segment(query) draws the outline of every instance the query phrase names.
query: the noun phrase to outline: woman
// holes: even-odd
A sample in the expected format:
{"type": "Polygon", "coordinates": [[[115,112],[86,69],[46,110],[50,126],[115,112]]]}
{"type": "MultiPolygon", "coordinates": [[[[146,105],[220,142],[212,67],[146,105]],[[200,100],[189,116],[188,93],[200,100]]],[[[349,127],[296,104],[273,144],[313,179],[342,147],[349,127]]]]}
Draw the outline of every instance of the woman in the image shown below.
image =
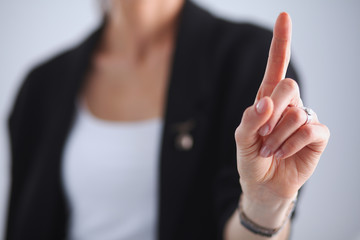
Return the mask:
{"type": "Polygon", "coordinates": [[[268,50],[271,34],[265,30],[248,24],[235,24],[216,18],[188,1],[179,0],[133,1],[113,0],[102,26],[81,45],[62,54],[34,69],[26,79],[20,91],[9,120],[12,154],[12,182],[7,231],[7,239],[261,239],[287,239],[290,227],[289,218],[299,189],[312,174],[327,143],[329,136],[328,128],[321,124],[311,110],[303,108],[296,82],[284,76],[296,77],[291,67],[287,71],[290,55],[291,21],[286,13],[280,14],[275,26],[270,52],[268,50]]]}

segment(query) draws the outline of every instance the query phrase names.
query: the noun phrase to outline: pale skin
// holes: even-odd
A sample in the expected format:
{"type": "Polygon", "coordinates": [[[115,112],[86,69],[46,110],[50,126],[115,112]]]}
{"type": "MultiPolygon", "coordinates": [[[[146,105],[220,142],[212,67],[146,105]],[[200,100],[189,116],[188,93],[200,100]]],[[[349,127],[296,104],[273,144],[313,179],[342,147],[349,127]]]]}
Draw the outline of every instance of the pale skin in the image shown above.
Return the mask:
{"type": "MultiPolygon", "coordinates": [[[[243,206],[247,216],[259,225],[270,228],[279,227],[286,217],[287,210],[290,204],[296,196],[299,189],[312,175],[327,144],[330,134],[328,128],[319,122],[317,115],[309,124],[305,124],[307,116],[305,111],[301,109],[302,103],[296,82],[291,79],[284,79],[290,58],[291,28],[291,19],[287,13],[281,13],[276,21],[266,70],[254,104],[245,110],[240,124],[235,133],[235,137],[237,148],[237,162],[241,185],[243,192],[243,206]]],[[[229,221],[225,230],[225,239],[262,239],[261,237],[252,235],[238,227],[240,222],[236,211],[229,221]]],[[[287,239],[290,222],[285,228],[271,239],[287,239]]]]}
{"type": "MultiPolygon", "coordinates": [[[[296,81],[284,78],[290,58],[291,22],[289,15],[283,12],[277,19],[265,74],[254,104],[245,110],[240,124],[235,133],[235,139],[237,147],[237,163],[243,195],[243,209],[247,216],[261,226],[272,228],[279,227],[286,217],[286,212],[301,186],[309,179],[316,167],[329,139],[329,130],[325,125],[321,124],[316,116],[309,124],[303,125],[306,121],[306,113],[301,109],[302,103],[296,81]]],[[[167,83],[179,13],[184,0],[155,0],[151,1],[135,0],[112,0],[112,7],[108,13],[108,22],[100,46],[96,52],[82,94],[89,109],[97,117],[112,121],[138,121],[163,116],[167,83]]],[[[285,226],[278,234],[271,238],[265,238],[254,234],[241,226],[237,210],[227,222],[224,231],[224,240],[239,239],[287,239],[290,227],[290,221],[286,222],[285,226]]]]}
{"type": "Polygon", "coordinates": [[[89,109],[93,114],[102,119],[113,121],[139,121],[163,116],[166,88],[174,45],[174,40],[178,17],[183,1],[179,0],[159,0],[155,1],[131,0],[113,0],[108,14],[108,21],[99,47],[94,56],[92,66],[87,77],[87,83],[83,90],[83,94],[89,109]]]}

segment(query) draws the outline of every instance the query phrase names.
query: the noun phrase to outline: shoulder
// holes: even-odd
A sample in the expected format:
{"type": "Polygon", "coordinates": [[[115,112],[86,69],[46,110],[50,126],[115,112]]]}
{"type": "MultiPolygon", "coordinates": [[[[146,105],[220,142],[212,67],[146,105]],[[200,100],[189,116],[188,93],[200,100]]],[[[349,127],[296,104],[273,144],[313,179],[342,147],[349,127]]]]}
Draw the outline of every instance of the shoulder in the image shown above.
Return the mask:
{"type": "Polygon", "coordinates": [[[98,39],[101,34],[102,27],[100,27],[79,44],[74,47],[64,51],[37,65],[29,72],[23,81],[17,93],[13,107],[10,116],[10,121],[16,116],[33,111],[44,111],[51,108],[55,103],[60,101],[60,98],[70,97],[70,93],[78,87],[82,79],[90,60],[90,56],[96,45],[98,39]]]}
{"type": "Polygon", "coordinates": [[[214,58],[217,62],[228,69],[226,70],[237,75],[233,77],[240,77],[239,75],[259,75],[261,81],[265,69],[272,37],[272,32],[269,30],[255,24],[243,22],[234,22],[216,17],[216,25],[213,30],[213,38],[211,47],[213,50],[214,58]]]}
{"type": "Polygon", "coordinates": [[[268,29],[251,23],[245,22],[236,22],[214,16],[216,24],[216,26],[214,29],[214,33],[218,40],[220,44],[226,44],[232,48],[255,47],[260,47],[260,50],[264,50],[268,49],[267,44],[270,44],[272,36],[272,32],[268,29]]]}
{"type": "MultiPolygon", "coordinates": [[[[51,87],[56,85],[54,79],[65,77],[67,71],[69,67],[69,62],[70,56],[72,51],[69,50],[51,58],[43,62],[38,64],[29,71],[25,78],[22,82],[15,98],[14,108],[13,111],[20,108],[24,109],[33,104],[41,104],[41,96],[45,94],[51,87]]],[[[14,113],[12,111],[12,116],[14,113]]]]}
{"type": "MultiPolygon", "coordinates": [[[[188,18],[188,20],[183,20],[185,27],[191,29],[186,31],[187,35],[191,35],[193,48],[196,49],[200,58],[206,57],[206,61],[217,69],[222,71],[224,67],[229,72],[234,74],[247,73],[262,72],[265,68],[272,37],[272,31],[263,27],[247,22],[237,22],[228,20],[217,16],[205,9],[190,2],[185,5],[184,13],[184,18],[188,18]]],[[[196,56],[193,50],[191,54],[196,56]]]]}
{"type": "Polygon", "coordinates": [[[20,91],[29,91],[30,89],[38,91],[42,89],[44,85],[50,85],[54,82],[51,80],[55,77],[57,78],[61,76],[65,75],[69,68],[70,64],[69,59],[70,61],[73,50],[68,50],[58,54],[35,65],[28,73],[23,81],[21,86],[20,91]]]}
{"type": "Polygon", "coordinates": [[[250,105],[256,94],[258,88],[262,81],[266,66],[272,37],[272,31],[256,24],[245,22],[235,22],[212,15],[210,15],[211,21],[209,20],[211,36],[208,41],[209,62],[211,62],[211,71],[217,71],[213,75],[218,77],[214,80],[220,82],[219,84],[224,85],[223,89],[226,89],[226,95],[234,97],[233,101],[241,101],[250,105]]]}
{"type": "Polygon", "coordinates": [[[46,76],[52,74],[57,74],[65,70],[69,67],[69,60],[73,54],[74,50],[75,49],[68,49],[60,52],[55,55],[36,64],[29,72],[27,77],[35,77],[46,76]]]}
{"type": "Polygon", "coordinates": [[[263,53],[268,51],[272,36],[272,32],[266,28],[246,22],[237,22],[228,20],[217,16],[208,10],[190,1],[186,1],[182,12],[180,28],[180,34],[192,39],[192,45],[201,48],[207,47],[213,54],[226,53],[244,50],[244,54],[250,50],[257,51],[263,53]]]}
{"type": "MultiPolygon", "coordinates": [[[[222,48],[234,50],[238,49],[251,48],[254,50],[263,51],[268,51],[272,36],[272,31],[264,27],[249,22],[229,20],[216,15],[208,10],[193,3],[189,3],[190,7],[187,8],[193,8],[193,11],[188,10],[191,19],[192,25],[197,26],[197,30],[196,33],[200,34],[206,31],[210,34],[208,41],[213,47],[217,48],[221,47],[222,48]]],[[[185,10],[186,12],[186,5],[185,10]]]]}
{"type": "MultiPolygon", "coordinates": [[[[202,48],[207,48],[203,53],[207,56],[207,60],[211,70],[217,72],[212,75],[218,76],[218,80],[229,86],[233,89],[246,89],[247,96],[251,98],[255,95],[263,77],[267,63],[269,51],[273,34],[271,30],[259,25],[248,22],[236,22],[216,16],[205,9],[201,8],[202,26],[198,28],[208,29],[206,30],[199,30],[200,34],[206,32],[206,37],[202,37],[202,48]]],[[[297,80],[296,72],[290,63],[287,76],[297,80]]]]}
{"type": "Polygon", "coordinates": [[[235,22],[216,17],[216,26],[213,31],[214,38],[213,45],[213,49],[217,49],[217,58],[229,65],[235,64],[238,69],[242,65],[246,65],[248,70],[255,71],[260,71],[265,68],[272,37],[272,33],[270,30],[254,24],[245,22],[235,22]]]}
{"type": "Polygon", "coordinates": [[[67,84],[71,80],[70,76],[82,73],[81,71],[85,69],[88,63],[90,54],[92,54],[92,51],[96,45],[97,41],[101,34],[102,26],[98,28],[78,44],[71,48],[64,50],[50,58],[43,61],[35,66],[30,70],[22,84],[21,89],[31,89],[41,91],[44,89],[51,90],[51,88],[46,88],[50,86],[57,87],[63,84],[67,84]]]}

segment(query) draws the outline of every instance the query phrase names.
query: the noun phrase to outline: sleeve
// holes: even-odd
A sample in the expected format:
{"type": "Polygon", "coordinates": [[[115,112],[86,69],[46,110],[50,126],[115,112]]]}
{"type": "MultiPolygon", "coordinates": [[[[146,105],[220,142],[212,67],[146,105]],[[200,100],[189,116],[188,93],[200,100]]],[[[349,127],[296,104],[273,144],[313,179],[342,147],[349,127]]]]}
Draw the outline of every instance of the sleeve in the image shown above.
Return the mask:
{"type": "MultiPolygon", "coordinates": [[[[8,120],[8,129],[11,146],[11,155],[13,159],[14,154],[19,155],[26,156],[32,152],[33,148],[31,139],[36,137],[37,133],[33,131],[33,126],[36,126],[37,122],[35,117],[36,113],[36,106],[32,103],[36,102],[37,98],[39,95],[38,91],[35,86],[37,85],[36,80],[38,72],[36,68],[30,72],[22,83],[18,91],[13,105],[10,112],[8,120]]],[[[11,162],[11,169],[17,169],[22,170],[14,176],[15,172],[11,171],[12,186],[17,186],[21,182],[25,175],[25,169],[27,169],[29,164],[26,160],[28,158],[24,157],[22,162],[11,162]]]]}
{"type": "Polygon", "coordinates": [[[11,184],[9,194],[9,205],[7,215],[7,219],[6,234],[7,238],[11,238],[12,234],[14,231],[13,227],[16,223],[15,216],[18,209],[18,202],[20,201],[19,190],[23,188],[27,173],[27,170],[31,164],[26,157],[17,158],[21,161],[14,161],[14,156],[26,156],[31,153],[33,147],[29,139],[30,135],[26,133],[32,133],[31,124],[33,120],[28,118],[29,114],[27,113],[32,109],[29,105],[31,101],[30,98],[31,87],[37,71],[31,71],[22,83],[15,97],[15,100],[10,112],[8,119],[8,130],[10,145],[11,164],[10,173],[11,184]],[[28,119],[26,121],[22,119],[28,119]]]}

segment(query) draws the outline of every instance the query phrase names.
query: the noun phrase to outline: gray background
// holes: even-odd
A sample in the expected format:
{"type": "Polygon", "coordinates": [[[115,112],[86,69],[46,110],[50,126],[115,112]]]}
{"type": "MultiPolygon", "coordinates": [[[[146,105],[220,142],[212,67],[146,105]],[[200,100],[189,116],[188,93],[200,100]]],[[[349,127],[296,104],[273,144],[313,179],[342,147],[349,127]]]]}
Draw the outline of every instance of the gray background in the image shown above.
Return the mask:
{"type": "MultiPolygon", "coordinates": [[[[197,2],[218,15],[237,21],[251,21],[270,28],[281,10],[289,12],[293,20],[293,61],[297,67],[304,83],[303,94],[306,104],[316,111],[321,121],[328,125],[332,134],[328,147],[316,171],[303,191],[298,207],[298,212],[293,231],[293,239],[337,239],[360,240],[360,167],[358,134],[360,133],[359,112],[359,98],[358,94],[360,87],[359,73],[360,63],[360,1],[354,0],[339,1],[332,0],[324,1],[304,0],[300,1],[278,0],[269,1],[263,0],[242,1],[236,0],[197,0],[197,2]]],[[[26,72],[36,63],[79,41],[98,24],[100,15],[95,1],[83,0],[72,1],[68,0],[16,0],[8,1],[0,0],[0,181],[0,233],[2,235],[9,187],[9,155],[5,120],[17,89],[26,72]]]]}

